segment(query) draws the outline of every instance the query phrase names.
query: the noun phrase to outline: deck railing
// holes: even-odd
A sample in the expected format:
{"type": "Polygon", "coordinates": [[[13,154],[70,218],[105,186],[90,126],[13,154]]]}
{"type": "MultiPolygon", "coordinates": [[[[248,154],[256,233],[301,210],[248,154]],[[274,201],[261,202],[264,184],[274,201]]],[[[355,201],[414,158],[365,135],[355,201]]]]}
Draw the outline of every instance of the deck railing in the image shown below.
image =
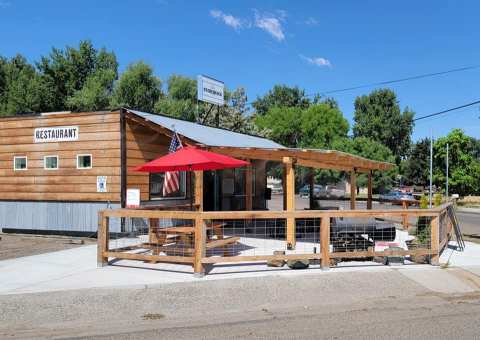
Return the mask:
{"type": "Polygon", "coordinates": [[[105,266],[110,259],[124,259],[159,262],[192,264],[195,274],[203,275],[205,266],[221,263],[268,261],[307,260],[320,261],[321,268],[329,268],[340,260],[355,259],[382,258],[396,256],[409,256],[411,259],[421,257],[428,259],[431,264],[438,264],[440,252],[447,244],[452,232],[452,224],[446,211],[453,204],[449,202],[432,209],[366,210],[249,211],[202,212],[196,211],[162,211],[125,209],[105,210],[99,213],[98,246],[98,266],[105,266]],[[114,237],[109,232],[109,223],[114,219],[123,219],[127,228],[126,233],[114,237]],[[295,220],[294,227],[295,243],[290,247],[286,220],[295,220]]]}

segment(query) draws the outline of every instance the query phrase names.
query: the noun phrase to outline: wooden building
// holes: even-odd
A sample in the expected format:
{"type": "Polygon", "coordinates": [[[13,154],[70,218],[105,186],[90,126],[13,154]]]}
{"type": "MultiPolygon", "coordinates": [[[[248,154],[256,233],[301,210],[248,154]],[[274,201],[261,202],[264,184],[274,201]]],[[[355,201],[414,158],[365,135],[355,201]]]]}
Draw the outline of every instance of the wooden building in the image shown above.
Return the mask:
{"type": "MultiPolygon", "coordinates": [[[[204,147],[212,151],[250,160],[252,164],[251,168],[202,173],[201,210],[260,210],[266,208],[266,162],[271,161],[284,163],[286,172],[286,190],[291,193],[294,188],[294,165],[350,171],[354,182],[356,172],[370,172],[391,168],[391,164],[373,161],[340,152],[320,150],[288,149],[268,139],[201,125],[165,116],[124,109],[114,111],[75,113],[56,113],[23,115],[0,118],[0,226],[4,231],[15,230],[35,230],[91,233],[97,231],[97,214],[100,209],[126,207],[126,193],[128,188],[140,189],[142,205],[166,205],[177,206],[188,203],[190,198],[188,176],[182,175],[180,191],[167,196],[163,195],[163,174],[148,174],[131,171],[133,167],[154,159],[167,153],[173,131],[177,132],[183,144],[204,147]]],[[[286,195],[285,209],[294,209],[293,195],[286,195]]],[[[112,226],[112,231],[120,231],[120,226],[112,226]]]]}

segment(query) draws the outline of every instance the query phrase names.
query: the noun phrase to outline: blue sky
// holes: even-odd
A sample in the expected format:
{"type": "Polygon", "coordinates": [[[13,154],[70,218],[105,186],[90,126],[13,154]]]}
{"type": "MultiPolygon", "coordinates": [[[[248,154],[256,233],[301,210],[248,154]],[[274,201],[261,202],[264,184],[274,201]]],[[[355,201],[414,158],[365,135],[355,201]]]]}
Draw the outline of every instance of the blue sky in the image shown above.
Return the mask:
{"type": "MultiPolygon", "coordinates": [[[[206,74],[224,81],[229,88],[246,87],[250,101],[263,94],[275,84],[297,85],[311,93],[480,64],[480,54],[478,17],[480,1],[240,1],[216,1],[130,0],[106,1],[0,0],[0,54],[6,56],[22,53],[32,62],[49,53],[52,46],[76,45],[80,39],[90,39],[98,48],[103,46],[115,51],[122,70],[132,61],[143,60],[152,65],[157,75],[164,80],[173,73],[194,77],[199,74],[206,74]]],[[[402,107],[409,106],[420,116],[480,99],[479,85],[480,69],[391,85],[397,93],[402,107]]],[[[453,127],[463,128],[468,134],[480,138],[480,111],[478,106],[457,111],[438,118],[417,122],[413,139],[429,136],[431,128],[435,137],[443,136],[453,127]]],[[[352,122],[354,98],[370,92],[372,88],[334,94],[345,116],[352,122]]]]}

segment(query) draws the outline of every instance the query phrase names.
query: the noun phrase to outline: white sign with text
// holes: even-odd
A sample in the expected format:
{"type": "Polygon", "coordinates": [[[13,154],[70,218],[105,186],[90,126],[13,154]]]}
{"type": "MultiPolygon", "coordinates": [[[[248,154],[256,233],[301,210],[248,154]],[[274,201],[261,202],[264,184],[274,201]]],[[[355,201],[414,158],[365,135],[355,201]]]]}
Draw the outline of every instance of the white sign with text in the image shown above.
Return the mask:
{"type": "Polygon", "coordinates": [[[201,75],[197,76],[197,96],[198,100],[206,102],[217,105],[222,106],[224,105],[224,83],[220,81],[201,75]]]}
{"type": "Polygon", "coordinates": [[[34,142],[37,143],[56,142],[77,141],[79,137],[79,126],[60,126],[58,127],[46,127],[36,128],[34,131],[34,142]]]}

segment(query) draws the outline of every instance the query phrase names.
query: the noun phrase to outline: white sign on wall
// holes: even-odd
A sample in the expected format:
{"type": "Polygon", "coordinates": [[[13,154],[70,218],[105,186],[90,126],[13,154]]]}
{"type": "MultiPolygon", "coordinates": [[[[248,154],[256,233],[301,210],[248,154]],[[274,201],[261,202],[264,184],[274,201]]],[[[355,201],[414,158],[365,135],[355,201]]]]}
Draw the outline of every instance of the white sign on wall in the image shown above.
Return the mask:
{"type": "Polygon", "coordinates": [[[126,207],[129,208],[136,208],[140,207],[140,189],[127,189],[126,196],[126,207]]]}
{"type": "Polygon", "coordinates": [[[222,106],[224,105],[224,83],[220,81],[201,75],[197,76],[197,96],[198,100],[206,102],[217,105],[222,106]]]}
{"type": "Polygon", "coordinates": [[[97,192],[98,192],[102,193],[107,192],[107,176],[97,176],[97,192]]]}
{"type": "Polygon", "coordinates": [[[55,142],[74,141],[78,140],[79,136],[79,126],[60,126],[58,127],[48,127],[36,128],[34,131],[34,142],[36,143],[55,142]]]}

